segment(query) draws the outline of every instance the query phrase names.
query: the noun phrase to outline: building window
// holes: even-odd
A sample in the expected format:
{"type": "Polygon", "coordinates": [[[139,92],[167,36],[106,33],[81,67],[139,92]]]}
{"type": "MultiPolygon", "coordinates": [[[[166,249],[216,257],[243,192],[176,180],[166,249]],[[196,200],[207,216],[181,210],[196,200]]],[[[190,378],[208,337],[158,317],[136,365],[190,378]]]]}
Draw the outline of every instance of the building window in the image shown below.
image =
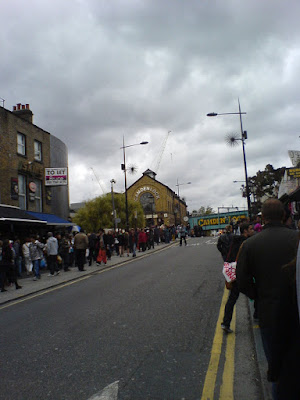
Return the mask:
{"type": "Polygon", "coordinates": [[[23,175],[18,175],[18,189],[19,201],[19,205],[20,209],[25,210],[26,210],[26,177],[23,175]]]}
{"type": "Polygon", "coordinates": [[[26,155],[26,136],[24,134],[18,133],[17,136],[17,153],[24,156],[26,155]]]}
{"type": "Polygon", "coordinates": [[[34,159],[37,161],[42,161],[42,143],[36,140],[34,142],[34,159]]]}
{"type": "Polygon", "coordinates": [[[145,192],[147,193],[142,194],[140,198],[140,204],[141,204],[143,208],[144,214],[151,214],[155,212],[155,201],[154,197],[151,193],[145,192]]]}
{"type": "Polygon", "coordinates": [[[37,180],[35,180],[36,187],[35,196],[35,211],[38,212],[42,212],[42,186],[41,181],[37,180]]]}

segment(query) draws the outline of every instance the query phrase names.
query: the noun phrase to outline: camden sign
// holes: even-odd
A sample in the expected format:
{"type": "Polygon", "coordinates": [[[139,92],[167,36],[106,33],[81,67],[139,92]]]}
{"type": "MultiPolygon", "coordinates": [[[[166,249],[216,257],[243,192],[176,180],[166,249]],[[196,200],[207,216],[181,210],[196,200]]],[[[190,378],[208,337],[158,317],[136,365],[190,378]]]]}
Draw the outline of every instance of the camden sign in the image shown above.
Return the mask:
{"type": "Polygon", "coordinates": [[[144,186],[142,187],[141,187],[136,191],[134,199],[136,201],[138,201],[139,195],[142,193],[147,192],[151,192],[157,200],[158,198],[159,200],[160,196],[156,189],[150,186],[144,186]]]}

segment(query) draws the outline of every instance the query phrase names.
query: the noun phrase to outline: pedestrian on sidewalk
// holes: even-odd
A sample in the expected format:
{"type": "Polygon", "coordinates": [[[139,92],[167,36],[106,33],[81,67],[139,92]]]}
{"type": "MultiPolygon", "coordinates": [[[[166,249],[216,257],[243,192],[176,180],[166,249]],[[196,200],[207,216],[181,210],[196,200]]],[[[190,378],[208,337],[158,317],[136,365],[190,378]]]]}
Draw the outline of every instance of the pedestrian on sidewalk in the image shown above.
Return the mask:
{"type": "Polygon", "coordinates": [[[157,244],[155,245],[159,245],[160,235],[160,228],[157,226],[155,226],[154,231],[154,242],[157,244]]]}
{"type": "Polygon", "coordinates": [[[34,270],[34,276],[33,280],[36,281],[36,280],[41,278],[40,271],[40,266],[41,260],[43,257],[43,250],[45,246],[45,245],[38,240],[38,236],[34,234],[31,238],[31,244],[29,248],[30,252],[30,257],[32,261],[34,270]]]}
{"type": "Polygon", "coordinates": [[[6,291],[5,286],[5,282],[7,274],[8,275],[11,283],[14,283],[16,289],[20,289],[23,287],[18,284],[16,271],[14,263],[14,256],[9,239],[6,239],[3,241],[0,266],[1,270],[1,292],[5,292],[6,291]]]}
{"type": "Polygon", "coordinates": [[[32,274],[33,266],[32,261],[30,257],[30,250],[31,242],[30,238],[26,238],[25,241],[25,242],[22,247],[22,249],[24,260],[26,271],[27,276],[32,274]]]}
{"type": "MultiPolygon", "coordinates": [[[[298,232],[290,229],[282,223],[284,216],[284,208],[282,203],[277,199],[267,199],[262,206],[262,216],[265,223],[262,232],[249,238],[243,245],[238,259],[237,268],[237,282],[240,291],[245,294],[251,299],[256,299],[258,306],[258,315],[260,331],[265,354],[270,368],[271,358],[271,348],[280,300],[281,272],[284,265],[288,264],[296,257],[298,242],[298,232]]],[[[273,396],[276,400],[277,387],[276,382],[273,385],[273,396]]]]}
{"type": "Polygon", "coordinates": [[[17,276],[20,277],[22,276],[22,256],[20,240],[17,238],[14,239],[13,247],[15,254],[15,265],[17,272],[17,276]]]}
{"type": "Polygon", "coordinates": [[[113,234],[111,230],[109,230],[107,236],[106,235],[107,247],[107,256],[108,260],[111,260],[111,258],[114,248],[114,238],[113,234]]]}
{"type": "Polygon", "coordinates": [[[96,250],[95,245],[96,247],[97,237],[96,233],[93,232],[88,234],[88,238],[89,246],[88,245],[89,253],[88,257],[89,265],[90,266],[91,266],[93,261],[95,261],[97,257],[96,250]]]}
{"type": "Polygon", "coordinates": [[[62,268],[63,268],[65,272],[70,271],[69,267],[70,261],[70,251],[71,243],[69,237],[69,235],[65,233],[64,232],[61,236],[61,240],[59,244],[59,252],[58,252],[61,257],[62,261],[62,268]]]}
{"type": "MultiPolygon", "coordinates": [[[[233,262],[237,260],[238,253],[241,246],[243,242],[254,234],[253,226],[248,223],[244,223],[240,225],[240,229],[241,235],[233,235],[232,240],[230,247],[227,257],[227,262],[233,262]]],[[[230,329],[230,325],[232,318],[234,307],[238,299],[240,293],[238,287],[236,280],[231,283],[231,287],[227,302],[225,306],[224,315],[221,327],[226,333],[230,333],[234,332],[230,329]]]]}
{"type": "Polygon", "coordinates": [[[123,235],[123,241],[124,251],[126,251],[127,255],[128,258],[129,256],[129,234],[127,230],[126,230],[123,235]]]}
{"type": "Polygon", "coordinates": [[[60,273],[59,268],[57,263],[58,247],[58,242],[56,238],[54,237],[52,232],[48,232],[48,238],[46,244],[47,258],[47,262],[50,272],[48,276],[54,277],[52,276],[57,275],[60,273]]]}
{"type": "Polygon", "coordinates": [[[81,229],[81,231],[75,235],[74,241],[75,257],[75,263],[77,263],[79,272],[80,271],[85,271],[84,267],[86,250],[88,247],[88,239],[83,229],[81,229]]]}
{"type": "Polygon", "coordinates": [[[107,263],[106,246],[104,235],[104,230],[102,229],[99,230],[99,235],[98,246],[96,247],[98,252],[96,261],[98,267],[102,261],[105,265],[107,263]]]}
{"type": "Polygon", "coordinates": [[[147,235],[144,229],[142,228],[139,233],[139,235],[138,240],[139,242],[140,252],[142,249],[143,253],[146,249],[147,237],[147,235]]]}
{"type": "Polygon", "coordinates": [[[136,257],[136,250],[138,239],[138,235],[136,230],[132,228],[130,231],[129,236],[129,244],[130,250],[132,253],[132,257],[136,257]]]}
{"type": "Polygon", "coordinates": [[[221,254],[224,262],[226,260],[231,244],[233,238],[232,227],[231,225],[227,225],[225,228],[225,233],[224,233],[218,238],[217,247],[217,248],[221,254]]]}

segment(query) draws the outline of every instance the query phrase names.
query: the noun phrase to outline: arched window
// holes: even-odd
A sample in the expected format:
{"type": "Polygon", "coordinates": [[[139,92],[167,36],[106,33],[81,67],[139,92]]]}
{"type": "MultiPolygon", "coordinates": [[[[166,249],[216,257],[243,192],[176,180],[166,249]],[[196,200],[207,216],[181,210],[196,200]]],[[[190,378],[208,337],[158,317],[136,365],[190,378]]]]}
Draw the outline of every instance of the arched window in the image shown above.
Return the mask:
{"type": "Polygon", "coordinates": [[[140,198],[140,204],[142,205],[144,212],[144,214],[151,214],[155,212],[155,201],[154,197],[151,193],[147,192],[143,194],[142,194],[140,198]]]}

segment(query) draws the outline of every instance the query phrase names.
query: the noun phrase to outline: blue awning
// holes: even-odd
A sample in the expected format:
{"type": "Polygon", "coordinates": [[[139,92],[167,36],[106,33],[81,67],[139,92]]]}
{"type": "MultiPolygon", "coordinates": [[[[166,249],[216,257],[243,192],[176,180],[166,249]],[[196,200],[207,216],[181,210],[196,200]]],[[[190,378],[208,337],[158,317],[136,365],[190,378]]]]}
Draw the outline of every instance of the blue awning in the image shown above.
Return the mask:
{"type": "Polygon", "coordinates": [[[7,223],[29,223],[42,224],[46,224],[46,221],[40,219],[23,210],[22,210],[18,207],[2,204],[0,206],[0,222],[7,223]]]}
{"type": "Polygon", "coordinates": [[[46,221],[47,223],[47,225],[52,225],[57,226],[55,225],[66,226],[71,226],[75,225],[71,222],[53,214],[43,213],[38,212],[26,211],[29,214],[37,218],[42,221],[46,221]]]}

